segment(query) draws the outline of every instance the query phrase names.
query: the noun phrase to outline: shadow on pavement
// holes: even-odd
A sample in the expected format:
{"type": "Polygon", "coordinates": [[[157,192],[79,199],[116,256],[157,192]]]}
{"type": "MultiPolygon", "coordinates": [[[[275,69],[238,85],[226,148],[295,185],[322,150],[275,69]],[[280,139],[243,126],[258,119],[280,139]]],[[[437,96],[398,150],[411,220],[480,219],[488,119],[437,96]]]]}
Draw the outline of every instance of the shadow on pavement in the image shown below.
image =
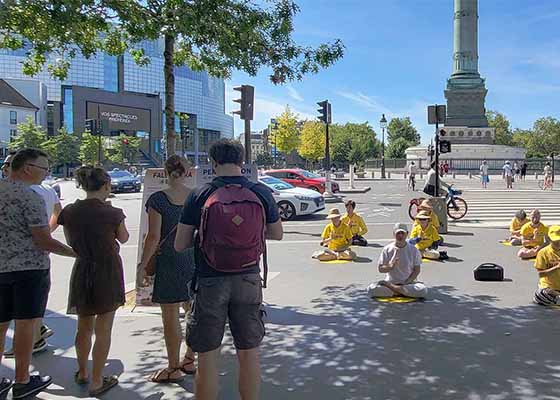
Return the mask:
{"type": "Polygon", "coordinates": [[[453,231],[449,231],[446,233],[442,235],[451,236],[474,236],[474,233],[472,232],[467,232],[453,231]]]}
{"type": "Polygon", "coordinates": [[[368,298],[363,287],[352,285],[324,287],[320,297],[313,299],[311,309],[275,306],[268,307],[268,334],[262,350],[263,398],[270,399],[473,399],[551,399],[560,397],[560,388],[557,383],[560,369],[560,355],[556,350],[560,325],[551,322],[558,318],[557,310],[531,305],[514,308],[499,308],[493,305],[497,298],[490,296],[472,296],[460,294],[451,286],[431,287],[428,301],[404,304],[375,302],[368,298]]]}

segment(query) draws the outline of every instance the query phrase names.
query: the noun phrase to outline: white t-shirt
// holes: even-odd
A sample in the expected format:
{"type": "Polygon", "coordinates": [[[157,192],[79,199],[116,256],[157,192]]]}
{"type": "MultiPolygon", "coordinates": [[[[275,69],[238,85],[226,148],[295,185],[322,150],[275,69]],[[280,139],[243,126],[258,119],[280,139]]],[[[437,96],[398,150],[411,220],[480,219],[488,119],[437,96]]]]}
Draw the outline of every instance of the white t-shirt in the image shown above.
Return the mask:
{"type": "Polygon", "coordinates": [[[378,265],[388,265],[395,255],[396,253],[399,260],[396,266],[391,271],[386,274],[385,280],[392,283],[398,284],[402,284],[409,278],[413,271],[415,266],[421,266],[421,254],[415,246],[407,242],[406,246],[402,248],[399,247],[393,242],[384,247],[378,261],[378,265]]]}
{"type": "Polygon", "coordinates": [[[41,185],[33,185],[29,187],[38,194],[44,199],[46,206],[46,210],[49,222],[53,213],[55,205],[61,203],[56,192],[52,187],[46,184],[42,183],[41,185]]]}
{"type": "Polygon", "coordinates": [[[480,167],[480,171],[482,175],[488,175],[489,166],[486,164],[482,164],[480,167]]]}
{"type": "Polygon", "coordinates": [[[551,176],[552,174],[552,168],[548,165],[544,167],[544,175],[547,176],[551,176]]]}
{"type": "Polygon", "coordinates": [[[503,167],[503,169],[506,177],[507,176],[512,176],[512,168],[509,164],[505,164],[503,167]]]}
{"type": "Polygon", "coordinates": [[[427,175],[426,182],[427,185],[430,185],[435,186],[436,176],[437,173],[436,172],[434,169],[430,169],[427,175]]]}
{"type": "Polygon", "coordinates": [[[413,164],[409,165],[409,173],[412,174],[416,174],[418,169],[419,168],[415,165],[411,165],[413,164]]]}

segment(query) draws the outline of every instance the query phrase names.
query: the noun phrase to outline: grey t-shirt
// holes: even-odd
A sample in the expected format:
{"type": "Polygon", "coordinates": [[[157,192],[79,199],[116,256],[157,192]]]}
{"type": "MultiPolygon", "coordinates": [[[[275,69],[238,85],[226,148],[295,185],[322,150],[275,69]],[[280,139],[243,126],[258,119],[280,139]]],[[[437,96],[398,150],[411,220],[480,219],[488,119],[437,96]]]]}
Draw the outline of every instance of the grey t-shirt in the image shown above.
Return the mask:
{"type": "Polygon", "coordinates": [[[48,253],[38,248],[32,240],[31,228],[36,227],[48,226],[47,214],[44,200],[27,185],[21,182],[16,182],[9,180],[0,180],[0,273],[15,272],[29,270],[43,270],[51,268],[48,253]]]}
{"type": "Polygon", "coordinates": [[[391,260],[395,257],[398,257],[398,262],[392,270],[386,274],[385,280],[395,284],[403,284],[410,276],[416,266],[421,266],[421,255],[418,249],[413,245],[407,242],[407,244],[402,248],[398,247],[394,241],[384,247],[380,255],[378,263],[379,266],[384,265],[388,265],[391,260]]]}

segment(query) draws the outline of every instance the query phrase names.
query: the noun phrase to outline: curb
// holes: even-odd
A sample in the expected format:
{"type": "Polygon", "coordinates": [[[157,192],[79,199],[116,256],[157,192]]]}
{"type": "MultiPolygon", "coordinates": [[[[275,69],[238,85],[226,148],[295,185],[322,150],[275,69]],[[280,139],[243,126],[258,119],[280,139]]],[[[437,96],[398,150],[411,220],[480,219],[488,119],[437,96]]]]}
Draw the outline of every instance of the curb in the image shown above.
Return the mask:
{"type": "Polygon", "coordinates": [[[340,189],[338,193],[347,194],[361,194],[369,192],[371,189],[371,187],[364,187],[366,188],[352,189],[340,189]]]}

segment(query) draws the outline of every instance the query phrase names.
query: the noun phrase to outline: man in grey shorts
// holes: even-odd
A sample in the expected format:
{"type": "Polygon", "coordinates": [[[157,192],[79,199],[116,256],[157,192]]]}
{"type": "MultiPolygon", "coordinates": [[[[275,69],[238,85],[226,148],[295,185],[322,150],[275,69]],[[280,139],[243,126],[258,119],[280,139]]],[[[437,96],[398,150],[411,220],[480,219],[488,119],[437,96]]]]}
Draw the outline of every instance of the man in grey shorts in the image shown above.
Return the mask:
{"type": "Polygon", "coordinates": [[[262,204],[266,221],[266,239],[282,240],[283,232],[277,206],[268,188],[261,184],[252,184],[242,175],[241,168],[243,161],[243,148],[239,143],[229,140],[221,140],[212,146],[209,153],[217,176],[211,184],[204,185],[190,194],[186,201],[176,235],[175,250],[180,252],[195,245],[197,286],[192,313],[187,325],[187,343],[198,356],[198,366],[195,382],[195,395],[197,400],[215,400],[218,396],[218,365],[220,348],[226,324],[228,320],[239,360],[239,391],[242,400],[255,400],[259,398],[260,386],[260,372],[259,347],[265,334],[263,318],[261,277],[258,265],[245,267],[242,272],[221,272],[211,267],[194,238],[195,231],[201,226],[202,210],[210,196],[217,190],[217,186],[223,187],[228,185],[246,187],[255,193],[262,204]]]}

